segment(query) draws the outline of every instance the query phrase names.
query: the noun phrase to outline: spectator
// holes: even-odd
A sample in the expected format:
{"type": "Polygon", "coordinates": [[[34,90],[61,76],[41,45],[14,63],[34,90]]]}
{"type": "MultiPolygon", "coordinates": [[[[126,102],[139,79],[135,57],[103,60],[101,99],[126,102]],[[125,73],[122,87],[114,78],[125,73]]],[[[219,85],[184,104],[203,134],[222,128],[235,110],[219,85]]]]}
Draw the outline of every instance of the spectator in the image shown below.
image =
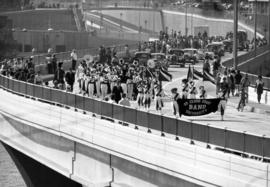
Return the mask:
{"type": "Polygon", "coordinates": [[[114,86],[112,91],[112,95],[114,95],[114,100],[117,102],[115,103],[119,103],[120,99],[121,100],[123,92],[123,90],[121,86],[119,81],[118,81],[116,86],[114,86]]]}
{"type": "Polygon", "coordinates": [[[35,76],[34,80],[34,84],[41,85],[43,84],[43,80],[40,74],[40,72],[39,70],[35,76]]]}
{"type": "Polygon", "coordinates": [[[52,74],[54,74],[57,68],[57,59],[55,54],[53,54],[51,61],[52,70],[52,74]]]}
{"type": "Polygon", "coordinates": [[[210,68],[209,57],[207,56],[206,55],[205,60],[203,66],[203,72],[211,73],[210,72],[210,68]]]}
{"type": "Polygon", "coordinates": [[[263,76],[259,75],[257,81],[256,79],[255,90],[257,93],[257,100],[260,105],[261,97],[261,96],[263,93],[264,81],[263,83],[262,77],[263,76]]]}
{"type": "Polygon", "coordinates": [[[242,74],[241,76],[240,70],[237,70],[236,74],[235,75],[235,85],[237,94],[239,95],[239,89],[240,91],[239,87],[242,79],[242,74]]]}
{"type": "Polygon", "coordinates": [[[247,94],[248,88],[250,86],[250,82],[248,76],[248,74],[245,74],[244,78],[241,80],[240,85],[241,89],[244,89],[246,92],[247,94]]]}
{"type": "Polygon", "coordinates": [[[177,100],[180,99],[180,95],[177,91],[177,88],[175,88],[171,89],[171,90],[173,101],[173,114],[177,116],[177,115],[179,112],[179,106],[177,100]]]}
{"type": "Polygon", "coordinates": [[[55,73],[54,78],[54,82],[53,80],[55,88],[58,88],[63,89],[64,85],[64,79],[65,73],[62,67],[62,63],[59,63],[58,66],[58,68],[55,73]]]}
{"type": "Polygon", "coordinates": [[[77,54],[75,49],[73,49],[71,54],[72,66],[72,70],[75,71],[76,67],[76,65],[78,58],[77,54]]]}
{"type": "Polygon", "coordinates": [[[218,58],[219,57],[215,55],[213,65],[213,76],[216,77],[218,72],[220,68],[220,62],[218,58]]]}
{"type": "Polygon", "coordinates": [[[67,85],[67,90],[70,90],[68,91],[73,92],[73,87],[75,80],[75,74],[72,70],[72,68],[70,68],[68,72],[65,74],[65,78],[67,85]]]}
{"type": "Polygon", "coordinates": [[[125,93],[123,93],[122,96],[122,98],[119,102],[120,105],[127,106],[131,106],[131,105],[128,99],[127,98],[125,93]]]}

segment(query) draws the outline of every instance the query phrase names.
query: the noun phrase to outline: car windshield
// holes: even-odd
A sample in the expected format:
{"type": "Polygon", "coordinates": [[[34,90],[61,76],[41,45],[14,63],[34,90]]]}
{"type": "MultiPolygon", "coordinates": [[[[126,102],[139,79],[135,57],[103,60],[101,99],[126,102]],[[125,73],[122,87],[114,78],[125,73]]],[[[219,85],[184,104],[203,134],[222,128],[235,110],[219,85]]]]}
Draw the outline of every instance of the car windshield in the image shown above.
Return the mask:
{"type": "Polygon", "coordinates": [[[137,53],[135,57],[141,59],[150,59],[150,54],[146,53],[138,53],[138,55],[137,53]]]}
{"type": "Polygon", "coordinates": [[[170,49],[169,54],[174,55],[181,56],[185,53],[181,50],[171,50],[170,49]]]}
{"type": "Polygon", "coordinates": [[[217,44],[213,45],[208,45],[207,48],[208,51],[215,51],[220,49],[224,46],[221,44],[217,44]]]}

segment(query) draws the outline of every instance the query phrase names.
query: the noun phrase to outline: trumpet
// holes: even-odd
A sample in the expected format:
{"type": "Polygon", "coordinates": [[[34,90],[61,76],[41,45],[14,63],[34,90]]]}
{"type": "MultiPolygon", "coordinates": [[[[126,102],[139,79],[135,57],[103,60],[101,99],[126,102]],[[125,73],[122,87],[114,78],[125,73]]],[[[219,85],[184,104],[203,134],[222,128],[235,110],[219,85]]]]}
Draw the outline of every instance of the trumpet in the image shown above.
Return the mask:
{"type": "Polygon", "coordinates": [[[133,63],[134,66],[138,66],[139,65],[139,61],[138,60],[134,60],[133,63]]]}

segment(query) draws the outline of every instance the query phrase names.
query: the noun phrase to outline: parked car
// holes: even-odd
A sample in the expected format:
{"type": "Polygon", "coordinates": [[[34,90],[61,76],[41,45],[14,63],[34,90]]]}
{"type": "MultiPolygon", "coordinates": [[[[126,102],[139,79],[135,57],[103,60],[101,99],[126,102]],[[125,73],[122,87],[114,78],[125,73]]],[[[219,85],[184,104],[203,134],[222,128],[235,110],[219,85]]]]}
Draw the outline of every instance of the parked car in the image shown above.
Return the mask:
{"type": "Polygon", "coordinates": [[[147,66],[147,63],[150,58],[151,60],[151,54],[150,52],[140,51],[141,52],[136,52],[134,57],[133,60],[134,62],[134,60],[138,61],[140,67],[141,66],[147,66]]]}
{"type": "Polygon", "coordinates": [[[151,59],[153,59],[156,64],[155,63],[155,68],[164,67],[166,70],[169,66],[169,63],[167,59],[165,54],[163,53],[152,53],[151,55],[151,59]]]}
{"type": "Polygon", "coordinates": [[[211,58],[215,56],[216,55],[220,56],[224,56],[224,46],[223,42],[213,42],[209,44],[206,47],[206,52],[211,58]]]}
{"type": "Polygon", "coordinates": [[[169,62],[170,65],[179,65],[181,67],[185,67],[184,52],[182,49],[174,48],[172,50],[171,48],[168,52],[167,58],[169,62]]]}
{"type": "Polygon", "coordinates": [[[233,41],[231,40],[225,40],[223,41],[224,47],[224,51],[227,52],[232,53],[233,49],[233,41]]]}
{"type": "Polygon", "coordinates": [[[184,58],[185,64],[188,63],[194,64],[193,65],[199,61],[198,58],[199,60],[198,54],[198,50],[194,48],[185,48],[187,49],[183,49],[184,53],[184,58]]]}

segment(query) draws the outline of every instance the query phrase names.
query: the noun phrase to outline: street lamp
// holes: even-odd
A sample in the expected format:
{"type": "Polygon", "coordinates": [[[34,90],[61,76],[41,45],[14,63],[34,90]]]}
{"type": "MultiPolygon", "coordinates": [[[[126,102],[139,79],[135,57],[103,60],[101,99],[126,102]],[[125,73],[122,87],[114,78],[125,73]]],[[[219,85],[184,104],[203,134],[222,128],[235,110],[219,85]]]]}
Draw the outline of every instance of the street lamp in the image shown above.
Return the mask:
{"type": "Polygon", "coordinates": [[[144,21],[145,25],[145,30],[147,30],[147,20],[144,21]]]}
{"type": "Polygon", "coordinates": [[[122,33],[122,19],[123,13],[121,11],[120,16],[120,30],[122,33]]]}
{"type": "Polygon", "coordinates": [[[187,11],[188,7],[187,0],[185,2],[185,36],[187,37],[188,32],[187,23],[187,11]]]}
{"type": "Polygon", "coordinates": [[[234,25],[233,42],[233,55],[234,65],[234,69],[237,70],[238,62],[237,55],[238,57],[238,50],[237,52],[238,48],[238,5],[239,1],[238,0],[234,0],[234,25]]]}

